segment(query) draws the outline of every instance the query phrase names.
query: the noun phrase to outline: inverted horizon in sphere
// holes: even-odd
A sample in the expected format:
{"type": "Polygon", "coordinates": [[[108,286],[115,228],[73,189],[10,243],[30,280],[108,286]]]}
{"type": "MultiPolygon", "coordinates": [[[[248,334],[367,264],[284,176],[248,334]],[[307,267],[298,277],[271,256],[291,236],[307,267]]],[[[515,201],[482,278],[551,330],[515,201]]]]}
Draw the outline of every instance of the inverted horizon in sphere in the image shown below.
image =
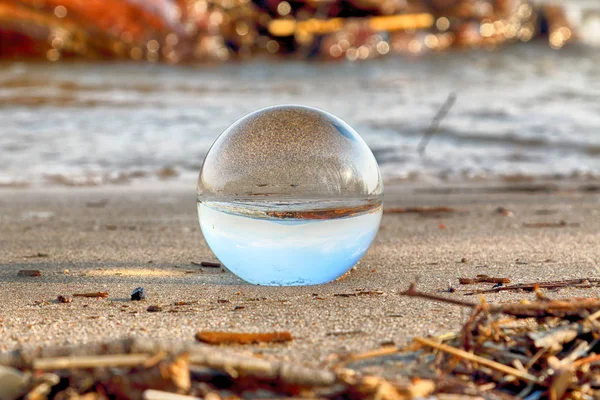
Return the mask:
{"type": "Polygon", "coordinates": [[[201,229],[208,244],[222,264],[235,274],[249,283],[273,286],[315,285],[325,283],[338,278],[354,266],[366,253],[377,232],[382,214],[382,208],[356,216],[323,220],[294,220],[257,218],[227,213],[203,204],[199,202],[198,207],[201,229]]]}

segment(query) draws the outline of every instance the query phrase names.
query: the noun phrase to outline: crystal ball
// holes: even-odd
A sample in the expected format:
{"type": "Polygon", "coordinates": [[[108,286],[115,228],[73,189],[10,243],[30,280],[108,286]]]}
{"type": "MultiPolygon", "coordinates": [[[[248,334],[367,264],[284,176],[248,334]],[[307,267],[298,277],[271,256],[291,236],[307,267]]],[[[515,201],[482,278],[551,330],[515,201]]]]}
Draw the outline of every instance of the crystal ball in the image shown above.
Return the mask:
{"type": "Polygon", "coordinates": [[[200,172],[197,189],[198,211],[201,230],[208,245],[225,267],[242,279],[252,284],[288,286],[321,284],[338,278],[354,266],[363,256],[375,238],[382,217],[383,185],[378,165],[372,152],[356,131],[340,119],[324,111],[304,106],[284,105],[261,109],[239,119],[219,136],[207,154],[200,172]]]}

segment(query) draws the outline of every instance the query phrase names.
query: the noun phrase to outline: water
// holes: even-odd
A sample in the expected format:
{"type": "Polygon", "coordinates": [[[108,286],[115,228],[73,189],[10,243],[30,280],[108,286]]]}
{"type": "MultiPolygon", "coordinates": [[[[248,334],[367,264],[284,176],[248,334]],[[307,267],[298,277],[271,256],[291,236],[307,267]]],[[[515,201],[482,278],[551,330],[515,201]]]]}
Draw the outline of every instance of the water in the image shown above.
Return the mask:
{"type": "Polygon", "coordinates": [[[175,178],[192,187],[211,143],[230,123],[244,114],[264,106],[286,103],[304,104],[322,108],[343,119],[356,129],[374,152],[384,178],[435,181],[451,179],[482,179],[515,174],[542,176],[600,175],[600,50],[578,45],[555,51],[543,43],[510,47],[494,52],[476,51],[435,54],[420,58],[390,58],[364,63],[255,63],[220,66],[165,66],[116,63],[4,64],[0,68],[0,183],[15,181],[40,184],[77,182],[103,184],[138,176],[140,181],[155,179],[158,169],[171,166],[179,175],[175,178]],[[442,123],[439,133],[432,139],[423,158],[415,151],[424,131],[450,92],[457,92],[457,102],[442,123]]]}
{"type": "Polygon", "coordinates": [[[264,285],[312,285],[328,282],[341,276],[359,261],[368,249],[377,232],[382,214],[382,207],[378,206],[368,211],[351,216],[316,220],[304,218],[301,211],[296,212],[297,218],[288,213],[286,218],[261,217],[255,214],[232,213],[232,209],[240,210],[261,208],[267,210],[290,209],[279,204],[259,204],[253,203],[246,205],[208,202],[204,203],[198,202],[198,209],[202,231],[207,242],[219,259],[229,270],[250,283],[264,285]]]}

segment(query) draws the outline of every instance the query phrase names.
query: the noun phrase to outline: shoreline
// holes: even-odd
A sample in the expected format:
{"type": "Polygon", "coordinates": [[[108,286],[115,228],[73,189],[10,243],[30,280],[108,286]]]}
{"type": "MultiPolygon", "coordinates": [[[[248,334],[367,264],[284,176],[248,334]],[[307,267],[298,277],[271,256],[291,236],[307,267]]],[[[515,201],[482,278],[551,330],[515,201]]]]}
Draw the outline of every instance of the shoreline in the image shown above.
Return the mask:
{"type": "MultiPolygon", "coordinates": [[[[386,184],[384,208],[447,207],[453,211],[385,213],[376,240],[357,268],[336,282],[315,286],[281,287],[252,286],[219,269],[198,267],[190,262],[216,261],[203,240],[197,220],[194,188],[168,184],[158,188],[121,187],[13,189],[0,188],[0,219],[2,226],[0,269],[0,322],[0,352],[23,346],[54,346],[89,343],[133,336],[165,340],[193,341],[198,329],[262,332],[288,329],[296,339],[288,345],[245,346],[234,349],[259,353],[266,357],[318,365],[332,354],[346,354],[378,348],[384,343],[405,344],[411,337],[457,330],[467,314],[461,309],[400,296],[415,279],[422,291],[432,292],[447,289],[449,283],[459,291],[442,295],[474,301],[473,297],[464,296],[466,290],[489,288],[491,284],[459,285],[458,278],[472,278],[480,274],[507,278],[517,283],[600,276],[600,191],[594,188],[594,181],[537,181],[519,186],[536,185],[534,190],[515,190],[515,184],[493,185],[488,184],[434,185],[386,184]],[[77,298],[67,305],[55,302],[56,296],[95,291],[109,292],[107,300],[77,298]],[[148,297],[144,302],[129,302],[132,289],[143,285],[148,297]],[[40,270],[40,277],[17,276],[19,269],[40,270]],[[151,305],[160,305],[164,311],[155,313],[145,311],[151,305]]],[[[483,295],[490,304],[533,298],[533,293],[502,292],[483,295]]],[[[571,288],[545,293],[553,298],[598,296],[596,289],[571,288]]]]}

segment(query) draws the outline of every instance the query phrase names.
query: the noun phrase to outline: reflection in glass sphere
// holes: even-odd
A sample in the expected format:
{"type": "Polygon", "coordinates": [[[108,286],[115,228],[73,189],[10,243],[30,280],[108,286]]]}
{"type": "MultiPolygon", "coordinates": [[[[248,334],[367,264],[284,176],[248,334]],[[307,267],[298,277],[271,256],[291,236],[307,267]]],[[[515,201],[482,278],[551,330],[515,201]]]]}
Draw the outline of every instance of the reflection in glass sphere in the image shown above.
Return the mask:
{"type": "Polygon", "coordinates": [[[208,244],[216,256],[229,270],[250,283],[264,285],[307,285],[325,283],[342,275],[358,262],[368,249],[377,232],[382,214],[383,186],[377,163],[368,146],[350,126],[335,116],[314,108],[287,105],[262,109],[241,118],[220,135],[206,156],[198,181],[198,210],[201,229],[208,244]]]}

